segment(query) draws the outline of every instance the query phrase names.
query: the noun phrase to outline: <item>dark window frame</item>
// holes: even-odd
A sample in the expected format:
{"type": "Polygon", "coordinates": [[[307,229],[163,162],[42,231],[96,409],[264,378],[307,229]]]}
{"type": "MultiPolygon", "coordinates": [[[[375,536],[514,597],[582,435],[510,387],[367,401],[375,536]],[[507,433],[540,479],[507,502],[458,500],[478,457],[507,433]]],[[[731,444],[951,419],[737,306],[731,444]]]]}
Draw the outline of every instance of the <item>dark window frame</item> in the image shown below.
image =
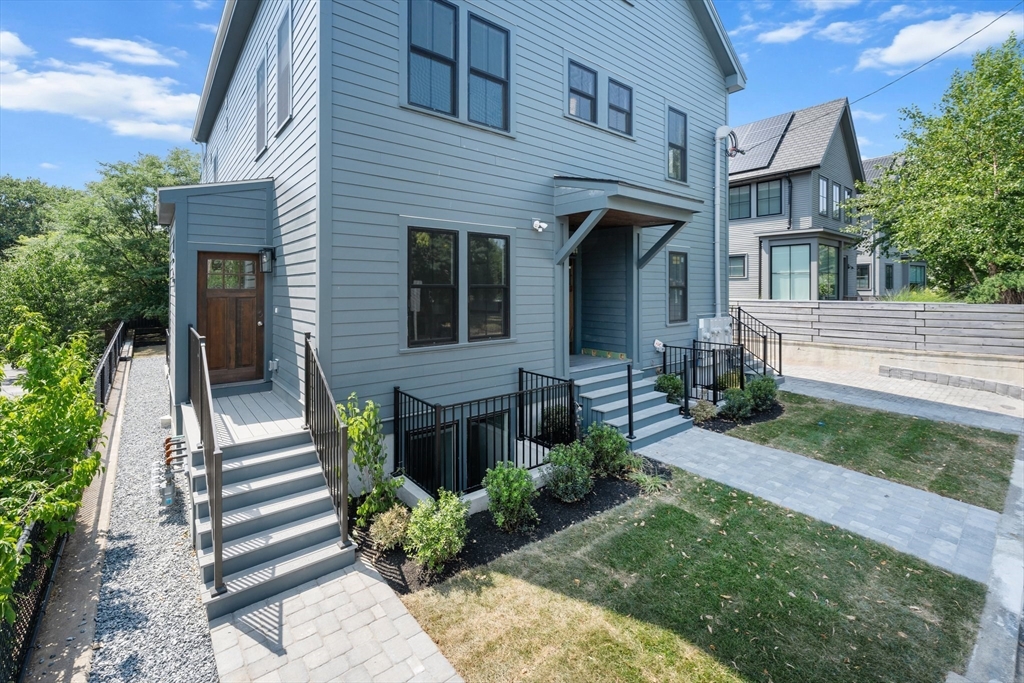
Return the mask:
{"type": "Polygon", "coordinates": [[[843,192],[842,221],[846,224],[852,224],[853,222],[852,216],[848,203],[853,197],[853,192],[850,188],[844,187],[843,192]]]}
{"type": "Polygon", "coordinates": [[[414,44],[412,27],[413,15],[411,8],[408,12],[407,69],[409,76],[407,86],[406,100],[410,106],[453,117],[458,117],[458,91],[459,29],[459,7],[443,0],[409,0],[410,4],[414,2],[428,2],[445,6],[452,10],[453,14],[452,26],[453,46],[453,57],[448,57],[414,44]],[[434,62],[440,62],[445,64],[449,67],[451,74],[450,102],[451,111],[440,109],[413,101],[412,94],[412,58],[414,54],[434,62]]]}
{"type": "Polygon", "coordinates": [[[782,179],[776,179],[757,183],[757,217],[765,216],[780,215],[783,213],[782,179]],[[772,185],[778,184],[778,211],[771,211],[771,203],[773,198],[771,193],[772,185]],[[766,211],[762,212],[761,207],[761,200],[762,186],[770,193],[766,196],[767,206],[766,211]]]}
{"type": "Polygon", "coordinates": [[[832,185],[832,195],[831,218],[834,220],[841,220],[841,185],[833,180],[832,185]]]}
{"type": "Polygon", "coordinates": [[[424,284],[414,285],[418,289],[452,289],[452,339],[413,340],[414,326],[407,326],[406,341],[409,348],[459,344],[459,311],[460,307],[459,294],[459,231],[412,226],[408,228],[407,260],[407,301],[405,314],[408,318],[409,311],[413,298],[413,283],[412,250],[414,246],[413,233],[420,232],[449,235],[452,237],[452,284],[424,284]]]}
{"type": "Polygon", "coordinates": [[[858,290],[866,290],[871,289],[871,269],[870,264],[856,264],[856,282],[858,290]],[[861,273],[862,267],[866,271],[862,277],[861,273]],[[865,286],[860,286],[863,280],[865,286]]]}
{"type": "Polygon", "coordinates": [[[892,290],[894,287],[894,264],[885,264],[885,290],[892,290]]]}
{"type": "Polygon", "coordinates": [[[824,176],[819,176],[819,190],[818,197],[819,201],[818,214],[827,217],[829,214],[829,192],[830,182],[828,178],[824,176]]]}
{"type": "Polygon", "coordinates": [[[729,188],[729,220],[747,219],[751,217],[751,184],[738,186],[729,188]],[[745,203],[746,209],[746,215],[733,215],[733,206],[742,207],[744,203],[739,201],[733,203],[733,190],[739,191],[743,189],[747,190],[745,203]]]}
{"type": "Polygon", "coordinates": [[[910,289],[927,288],[927,273],[926,266],[920,265],[909,265],[908,270],[908,288],[910,289]],[[919,270],[922,274],[921,282],[915,282],[914,273],[919,270]]]}
{"type": "Polygon", "coordinates": [[[568,63],[567,79],[568,89],[567,112],[569,116],[589,123],[596,124],[598,117],[598,73],[597,71],[578,62],[570,59],[568,63]],[[594,91],[593,96],[572,86],[572,77],[571,75],[573,67],[589,73],[593,75],[594,91]],[[584,117],[579,114],[573,114],[571,104],[574,95],[590,101],[592,117],[588,118],[584,117]]]}
{"type": "Polygon", "coordinates": [[[502,131],[509,132],[510,128],[510,92],[511,88],[510,69],[510,60],[511,40],[510,31],[473,13],[469,13],[467,24],[467,53],[467,110],[466,114],[467,120],[475,124],[502,131]],[[504,34],[504,58],[505,74],[503,79],[488,72],[473,68],[472,49],[472,27],[474,20],[504,34]],[[497,127],[482,121],[478,121],[472,117],[472,92],[469,87],[470,79],[475,76],[491,82],[501,84],[503,88],[503,119],[501,127],[497,127]]]}
{"type": "Polygon", "coordinates": [[[747,277],[747,254],[731,254],[728,258],[728,267],[727,265],[728,277],[731,279],[742,279],[747,277]],[[731,267],[732,259],[742,259],[743,267],[743,271],[741,275],[734,275],[731,271],[731,267]]]}
{"type": "Polygon", "coordinates": [[[633,88],[613,78],[608,78],[608,100],[609,118],[608,129],[627,135],[632,136],[633,132],[633,88]],[[612,87],[617,87],[627,92],[629,101],[629,109],[624,109],[613,103],[611,93],[612,87]],[[625,114],[626,125],[625,129],[618,128],[611,124],[611,120],[610,113],[613,111],[625,114]]]}
{"type": "Polygon", "coordinates": [[[684,323],[688,322],[688,252],[668,251],[667,264],[666,281],[668,289],[668,296],[667,300],[668,310],[668,323],[673,324],[684,323]],[[672,275],[672,256],[681,256],[683,272],[682,275],[682,284],[673,284],[672,275]],[[673,318],[672,309],[672,294],[673,290],[681,290],[682,312],[682,318],[673,318]]]}
{"type": "Polygon", "coordinates": [[[508,339],[511,335],[511,321],[510,310],[511,284],[510,261],[511,241],[509,235],[475,232],[467,232],[467,303],[474,290],[500,290],[504,291],[503,304],[503,333],[496,335],[487,335],[473,336],[471,326],[467,330],[467,339],[471,342],[485,341],[497,339],[508,339]],[[482,285],[473,285],[472,280],[472,265],[469,261],[472,254],[470,243],[474,237],[489,239],[501,239],[505,242],[504,255],[504,265],[505,285],[486,284],[482,285]]]}
{"type": "Polygon", "coordinates": [[[684,112],[669,105],[666,115],[666,139],[667,147],[666,168],[668,178],[684,183],[688,182],[688,165],[687,161],[688,139],[688,115],[684,112]],[[682,117],[683,125],[683,135],[681,144],[674,142],[671,138],[671,128],[669,124],[673,113],[682,117]],[[680,154],[680,177],[672,176],[671,165],[671,156],[674,149],[679,150],[680,154]]]}

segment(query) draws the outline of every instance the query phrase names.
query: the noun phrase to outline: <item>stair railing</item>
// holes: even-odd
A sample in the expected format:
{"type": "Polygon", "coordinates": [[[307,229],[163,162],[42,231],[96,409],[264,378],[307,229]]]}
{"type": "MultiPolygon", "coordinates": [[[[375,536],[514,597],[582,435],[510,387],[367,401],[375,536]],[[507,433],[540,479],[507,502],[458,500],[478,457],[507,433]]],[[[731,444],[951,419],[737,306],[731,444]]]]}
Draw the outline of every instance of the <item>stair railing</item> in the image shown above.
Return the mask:
{"type": "Polygon", "coordinates": [[[118,325],[104,351],[94,373],[94,395],[98,411],[103,410],[110,392],[120,359],[120,354],[125,342],[125,324],[122,320],[118,325]]]}
{"type": "Polygon", "coordinates": [[[627,391],[628,413],[628,434],[627,438],[631,441],[635,439],[634,426],[634,402],[633,379],[633,367],[631,363],[627,365],[627,391]]]}
{"type": "Polygon", "coordinates": [[[762,362],[761,374],[767,375],[768,368],[774,370],[778,375],[782,376],[782,337],[781,333],[773,329],[738,306],[734,306],[729,308],[733,324],[733,342],[744,346],[747,352],[762,362]]]}
{"type": "Polygon", "coordinates": [[[681,347],[665,344],[662,356],[662,374],[672,374],[680,378],[683,384],[682,398],[683,402],[683,415],[690,417],[691,379],[691,350],[685,347],[681,347]]]}
{"type": "Polygon", "coordinates": [[[305,333],[305,376],[304,421],[310,432],[335,511],[340,530],[341,546],[349,545],[348,526],[348,452],[347,427],[340,419],[336,403],[315,349],[311,342],[311,333],[305,333]]]}
{"type": "Polygon", "coordinates": [[[205,337],[189,324],[189,396],[199,424],[204,463],[210,517],[214,575],[212,595],[221,595],[227,591],[223,578],[223,557],[222,452],[217,442],[214,420],[213,404],[205,337]]]}

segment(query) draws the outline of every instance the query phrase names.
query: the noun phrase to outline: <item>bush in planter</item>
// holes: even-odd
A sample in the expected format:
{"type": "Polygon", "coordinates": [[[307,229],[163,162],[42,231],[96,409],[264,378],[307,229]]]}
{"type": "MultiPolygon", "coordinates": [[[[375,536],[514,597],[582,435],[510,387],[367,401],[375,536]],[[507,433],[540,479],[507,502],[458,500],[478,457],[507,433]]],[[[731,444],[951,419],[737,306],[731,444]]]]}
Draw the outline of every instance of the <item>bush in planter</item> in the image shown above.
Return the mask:
{"type": "Polygon", "coordinates": [[[590,426],[584,445],[593,457],[592,468],[595,474],[600,476],[617,475],[629,468],[629,445],[624,436],[615,427],[604,423],[599,424],[595,423],[590,426]]]}
{"type": "Polygon", "coordinates": [[[397,503],[388,510],[378,515],[370,526],[370,539],[377,548],[384,550],[389,550],[399,547],[404,541],[410,518],[410,510],[402,503],[397,503]]]}
{"type": "Polygon", "coordinates": [[[717,413],[715,405],[711,402],[707,400],[701,399],[694,404],[690,410],[691,417],[697,425],[714,418],[717,413]]]}
{"type": "Polygon", "coordinates": [[[733,388],[726,391],[724,395],[725,402],[719,411],[722,416],[735,420],[745,419],[751,416],[752,410],[752,403],[748,394],[742,390],[733,388]]]}
{"type": "Polygon", "coordinates": [[[667,400],[672,403],[678,403],[682,398],[684,389],[682,380],[677,375],[671,374],[662,374],[657,377],[655,384],[655,390],[667,394],[667,400]]]}
{"type": "Polygon", "coordinates": [[[514,532],[532,527],[538,520],[538,516],[531,503],[538,494],[534,487],[531,475],[527,469],[516,467],[513,462],[499,462],[493,469],[488,469],[483,480],[489,499],[489,508],[496,525],[506,532],[514,532]]]}
{"type": "Polygon", "coordinates": [[[552,495],[563,502],[570,503],[580,500],[592,489],[593,483],[591,469],[593,455],[582,443],[574,442],[570,444],[557,446],[550,451],[546,459],[550,467],[547,479],[547,488],[552,495]]]}
{"type": "Polygon", "coordinates": [[[762,377],[748,383],[746,391],[751,401],[753,411],[758,413],[770,410],[776,404],[777,386],[773,377],[762,377]]]}
{"type": "Polygon", "coordinates": [[[468,533],[467,519],[468,513],[468,506],[461,502],[457,494],[441,489],[437,500],[421,501],[413,511],[406,530],[404,548],[408,555],[416,560],[422,566],[436,572],[442,570],[445,563],[456,557],[463,547],[468,533]]]}

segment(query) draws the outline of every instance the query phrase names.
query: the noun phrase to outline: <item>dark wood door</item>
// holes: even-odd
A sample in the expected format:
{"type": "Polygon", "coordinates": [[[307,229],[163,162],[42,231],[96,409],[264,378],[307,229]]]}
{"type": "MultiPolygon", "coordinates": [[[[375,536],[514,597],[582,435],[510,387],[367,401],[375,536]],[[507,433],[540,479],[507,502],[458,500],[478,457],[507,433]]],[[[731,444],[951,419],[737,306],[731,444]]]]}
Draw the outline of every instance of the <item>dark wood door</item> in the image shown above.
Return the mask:
{"type": "Polygon", "coordinates": [[[264,332],[264,286],[257,255],[200,252],[198,267],[198,332],[206,337],[207,353],[211,383],[217,384],[258,379],[262,377],[264,332]]]}

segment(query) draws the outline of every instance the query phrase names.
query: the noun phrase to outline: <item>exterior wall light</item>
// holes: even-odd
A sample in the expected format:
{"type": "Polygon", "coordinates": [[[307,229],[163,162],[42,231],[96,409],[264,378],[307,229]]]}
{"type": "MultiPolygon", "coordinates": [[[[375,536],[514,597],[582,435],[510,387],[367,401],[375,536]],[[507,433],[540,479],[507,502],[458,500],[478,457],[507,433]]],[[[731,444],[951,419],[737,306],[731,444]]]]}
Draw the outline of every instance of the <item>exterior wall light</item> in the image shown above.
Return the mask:
{"type": "Polygon", "coordinates": [[[265,248],[258,251],[259,256],[260,272],[265,273],[273,273],[273,264],[276,259],[274,248],[265,248]]]}

